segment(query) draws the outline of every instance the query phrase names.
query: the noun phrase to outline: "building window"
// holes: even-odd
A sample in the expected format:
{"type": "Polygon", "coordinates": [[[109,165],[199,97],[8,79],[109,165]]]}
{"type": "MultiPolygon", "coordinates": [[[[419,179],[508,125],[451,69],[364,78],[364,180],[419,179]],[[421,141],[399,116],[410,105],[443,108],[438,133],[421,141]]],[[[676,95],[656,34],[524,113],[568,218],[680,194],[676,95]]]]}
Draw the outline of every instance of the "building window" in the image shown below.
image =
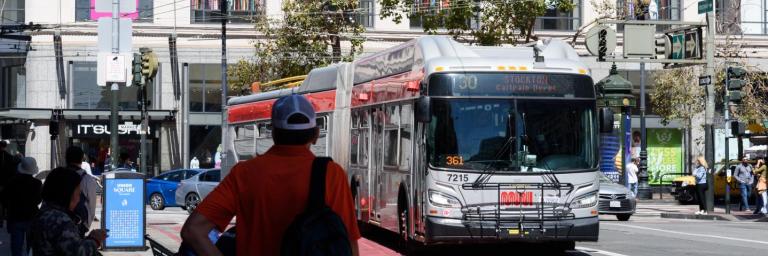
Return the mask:
{"type": "Polygon", "coordinates": [[[746,34],[768,34],[768,10],[766,7],[768,4],[768,0],[741,0],[741,25],[742,31],[746,34]]]}
{"type": "MultiPolygon", "coordinates": [[[[646,11],[637,8],[644,8],[639,5],[637,0],[617,0],[617,6],[622,8],[617,8],[617,17],[625,17],[626,20],[633,20],[637,19],[638,15],[642,15],[647,12],[645,15],[649,20],[659,20],[676,21],[681,20],[681,0],[649,0],[655,3],[650,5],[646,11]]],[[[657,31],[663,31],[671,28],[671,25],[656,25],[657,31]]],[[[618,30],[623,32],[623,25],[619,25],[618,30]]],[[[648,1],[648,0],[643,0],[643,2],[648,1]]]]}
{"type": "Polygon", "coordinates": [[[220,167],[221,139],[221,126],[203,126],[193,125],[189,127],[190,135],[189,139],[190,151],[190,155],[188,161],[192,162],[192,159],[196,158],[200,168],[216,168],[220,167]]]}
{"type": "MultiPolygon", "coordinates": [[[[96,21],[102,17],[111,17],[111,12],[98,12],[95,10],[96,0],[75,0],[75,17],[76,21],[96,21]]],[[[153,22],[154,8],[154,0],[136,0],[136,12],[122,13],[119,15],[124,18],[130,18],[135,22],[153,22]]]]}
{"type": "Polygon", "coordinates": [[[373,28],[375,19],[375,0],[360,0],[358,8],[359,9],[358,22],[363,26],[367,28],[373,28]]]}
{"type": "MultiPolygon", "coordinates": [[[[191,112],[220,112],[222,103],[221,100],[222,95],[221,84],[221,64],[189,64],[189,104],[191,112]]],[[[228,89],[228,95],[234,95],[234,91],[228,89]]]]}
{"type": "Polygon", "coordinates": [[[13,108],[22,108],[26,107],[26,71],[24,66],[12,66],[8,67],[4,67],[2,70],[3,84],[8,85],[0,88],[0,95],[2,95],[0,107],[13,108]]]}
{"type": "Polygon", "coordinates": [[[9,1],[4,1],[4,6],[0,14],[2,18],[2,24],[25,23],[25,0],[11,0],[9,1]]]}
{"type": "MultiPolygon", "coordinates": [[[[252,23],[254,20],[254,16],[261,15],[264,13],[265,0],[229,0],[227,15],[229,22],[234,23],[252,23]]],[[[203,23],[220,22],[219,18],[220,16],[220,4],[222,0],[191,0],[191,23],[203,23]]]]}
{"type": "Polygon", "coordinates": [[[581,0],[573,0],[573,9],[569,12],[562,12],[558,10],[556,5],[548,7],[545,14],[537,19],[534,29],[537,30],[554,30],[569,31],[578,29],[581,25],[581,8],[580,4],[581,0]]]}
{"type": "MultiPolygon", "coordinates": [[[[107,87],[97,85],[97,62],[76,61],[71,64],[72,71],[70,103],[72,109],[110,109],[111,97],[107,87]]],[[[137,99],[139,86],[131,86],[129,87],[120,87],[119,98],[119,106],[120,110],[138,110],[138,104],[137,99]]],[[[154,99],[154,91],[156,82],[162,80],[157,76],[147,90],[149,99],[154,99]]],[[[160,103],[154,100],[148,109],[155,109],[160,103]]]]}

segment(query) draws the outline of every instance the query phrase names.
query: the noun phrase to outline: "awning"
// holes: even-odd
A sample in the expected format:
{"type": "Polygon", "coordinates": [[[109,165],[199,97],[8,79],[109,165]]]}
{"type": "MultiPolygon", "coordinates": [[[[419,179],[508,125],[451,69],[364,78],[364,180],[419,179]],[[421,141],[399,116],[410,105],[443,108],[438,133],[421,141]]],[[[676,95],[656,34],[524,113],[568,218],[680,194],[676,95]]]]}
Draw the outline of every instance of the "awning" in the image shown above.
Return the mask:
{"type": "Polygon", "coordinates": [[[28,120],[51,119],[52,109],[33,109],[15,108],[13,109],[0,109],[0,122],[5,123],[14,123],[28,120]]]}
{"type": "MultiPolygon", "coordinates": [[[[79,110],[70,110],[63,110],[63,115],[65,120],[109,120],[111,114],[110,110],[85,110],[87,109],[79,110]]],[[[150,110],[146,112],[150,120],[174,120],[176,110],[150,110]]],[[[138,120],[142,117],[140,111],[119,111],[119,114],[122,120],[138,120]]]]}

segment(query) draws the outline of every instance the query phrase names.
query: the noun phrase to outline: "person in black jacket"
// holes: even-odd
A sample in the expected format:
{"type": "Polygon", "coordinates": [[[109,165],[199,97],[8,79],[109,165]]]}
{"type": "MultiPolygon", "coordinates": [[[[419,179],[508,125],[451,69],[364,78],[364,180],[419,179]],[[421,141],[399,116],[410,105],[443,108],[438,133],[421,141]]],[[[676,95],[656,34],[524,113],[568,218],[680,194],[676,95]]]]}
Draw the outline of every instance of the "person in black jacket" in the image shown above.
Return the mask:
{"type": "MultiPolygon", "coordinates": [[[[4,189],[9,180],[17,173],[16,168],[18,164],[19,159],[8,153],[6,149],[8,144],[8,142],[4,140],[0,140],[0,198],[4,193],[4,189]]],[[[3,221],[5,218],[6,208],[7,206],[3,204],[0,199],[0,227],[3,227],[3,221]]]]}
{"type": "Polygon", "coordinates": [[[30,248],[25,238],[30,226],[31,222],[36,216],[39,210],[38,206],[41,202],[41,196],[42,182],[33,177],[38,171],[37,163],[34,158],[28,157],[24,157],[18,167],[18,173],[11,178],[7,184],[2,200],[7,207],[8,232],[11,237],[11,254],[14,256],[26,256],[30,248]]]}

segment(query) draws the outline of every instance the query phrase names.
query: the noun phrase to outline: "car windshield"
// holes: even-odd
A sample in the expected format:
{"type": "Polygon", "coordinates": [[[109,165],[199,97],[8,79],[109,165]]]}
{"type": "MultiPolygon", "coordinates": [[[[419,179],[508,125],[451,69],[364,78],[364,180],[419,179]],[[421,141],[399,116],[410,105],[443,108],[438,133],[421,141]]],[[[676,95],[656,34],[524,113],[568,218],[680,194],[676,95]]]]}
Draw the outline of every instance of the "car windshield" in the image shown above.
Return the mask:
{"type": "Polygon", "coordinates": [[[432,101],[432,118],[428,128],[428,147],[431,166],[476,170],[498,169],[513,171],[524,171],[533,167],[552,171],[595,168],[597,164],[594,103],[588,100],[518,99],[473,99],[439,98],[435,97],[432,101]]]}

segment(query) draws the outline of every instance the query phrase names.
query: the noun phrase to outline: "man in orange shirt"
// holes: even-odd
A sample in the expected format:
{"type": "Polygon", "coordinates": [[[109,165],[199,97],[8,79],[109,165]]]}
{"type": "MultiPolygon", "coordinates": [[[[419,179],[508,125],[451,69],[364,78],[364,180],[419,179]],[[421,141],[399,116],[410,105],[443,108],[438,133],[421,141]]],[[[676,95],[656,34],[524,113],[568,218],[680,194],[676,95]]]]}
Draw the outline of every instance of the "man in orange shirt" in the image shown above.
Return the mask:
{"type": "MultiPolygon", "coordinates": [[[[301,95],[290,95],[278,99],[274,104],[272,110],[273,139],[275,144],[269,151],[248,161],[238,163],[214,190],[200,204],[197,209],[186,221],[181,232],[182,238],[200,255],[222,255],[208,238],[208,234],[214,227],[223,233],[234,216],[237,216],[237,229],[236,242],[238,255],[279,255],[281,241],[286,230],[293,220],[307,208],[311,168],[315,156],[308,148],[317,141],[319,133],[315,120],[315,112],[310,102],[301,95]]],[[[341,219],[346,228],[354,256],[359,254],[357,241],[361,236],[357,225],[351,193],[344,170],[333,161],[327,164],[325,202],[341,219]]]]}

